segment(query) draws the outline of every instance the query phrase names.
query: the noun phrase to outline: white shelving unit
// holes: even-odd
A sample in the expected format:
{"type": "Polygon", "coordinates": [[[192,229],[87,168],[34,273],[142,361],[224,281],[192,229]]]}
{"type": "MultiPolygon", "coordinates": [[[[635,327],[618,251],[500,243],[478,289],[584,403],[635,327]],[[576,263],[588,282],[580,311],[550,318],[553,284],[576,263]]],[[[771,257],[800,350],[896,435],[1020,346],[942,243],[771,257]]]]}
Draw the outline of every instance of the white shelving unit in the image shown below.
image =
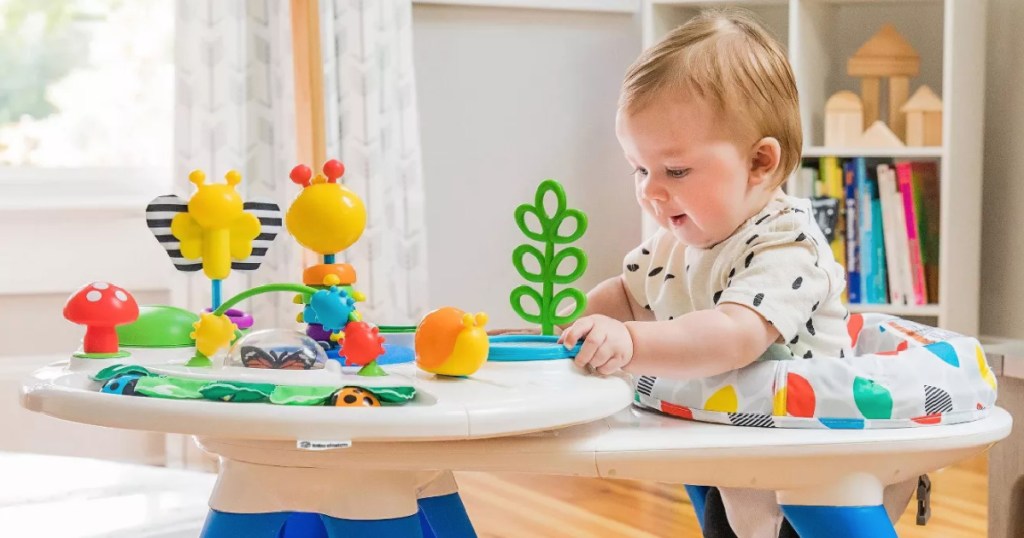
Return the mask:
{"type": "Polygon", "coordinates": [[[844,157],[884,157],[923,160],[940,160],[944,150],[940,147],[908,147],[895,150],[882,150],[875,148],[839,148],[823,146],[804,146],[803,157],[823,157],[827,156],[844,157]]]}
{"type": "Polygon", "coordinates": [[[853,304],[848,306],[851,312],[858,313],[872,312],[895,315],[903,317],[920,318],[933,318],[938,317],[941,313],[941,306],[936,304],[916,305],[910,306],[887,304],[853,304]]]}
{"type": "Polygon", "coordinates": [[[653,44],[665,34],[708,7],[738,6],[751,10],[787,48],[800,93],[806,157],[836,156],[843,157],[864,156],[939,161],[941,196],[939,304],[919,306],[853,305],[855,311],[877,311],[929,320],[943,327],[967,334],[977,334],[979,315],[983,129],[986,1],[982,0],[755,0],[739,1],[691,0],[644,0],[641,9],[644,46],[653,44]],[[887,21],[893,24],[921,55],[921,75],[911,80],[911,91],[925,83],[943,98],[943,146],[934,148],[906,148],[895,151],[845,149],[822,147],[824,106],[829,96],[842,89],[859,93],[859,81],[846,75],[846,60],[887,21]]]}

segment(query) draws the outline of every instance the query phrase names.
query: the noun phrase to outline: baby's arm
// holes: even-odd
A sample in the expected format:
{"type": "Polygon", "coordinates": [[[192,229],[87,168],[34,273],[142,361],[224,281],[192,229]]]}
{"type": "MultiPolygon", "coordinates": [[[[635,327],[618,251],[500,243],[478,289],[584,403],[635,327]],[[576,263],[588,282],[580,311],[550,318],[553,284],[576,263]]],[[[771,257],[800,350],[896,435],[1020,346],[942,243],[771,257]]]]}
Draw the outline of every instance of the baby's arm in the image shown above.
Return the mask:
{"type": "Polygon", "coordinates": [[[633,347],[632,356],[624,368],[628,372],[682,379],[706,377],[734,370],[752,363],[773,343],[779,339],[780,332],[756,312],[744,306],[727,302],[712,309],[691,312],[673,320],[648,323],[624,323],[633,347]]]}
{"type": "Polygon", "coordinates": [[[621,274],[601,282],[587,294],[587,305],[581,317],[593,315],[603,315],[622,322],[635,321],[651,321],[655,319],[654,313],[642,307],[627,290],[624,275],[621,274]]]}
{"type": "Polygon", "coordinates": [[[621,369],[637,374],[672,377],[680,379],[705,377],[730,371],[751,364],[773,343],[781,337],[778,330],[753,310],[737,304],[723,304],[713,309],[692,312],[668,321],[629,321],[624,323],[601,314],[584,317],[563,333],[560,341],[570,349],[581,339],[586,338],[574,362],[581,367],[587,366],[601,374],[609,374],[621,369]]]}

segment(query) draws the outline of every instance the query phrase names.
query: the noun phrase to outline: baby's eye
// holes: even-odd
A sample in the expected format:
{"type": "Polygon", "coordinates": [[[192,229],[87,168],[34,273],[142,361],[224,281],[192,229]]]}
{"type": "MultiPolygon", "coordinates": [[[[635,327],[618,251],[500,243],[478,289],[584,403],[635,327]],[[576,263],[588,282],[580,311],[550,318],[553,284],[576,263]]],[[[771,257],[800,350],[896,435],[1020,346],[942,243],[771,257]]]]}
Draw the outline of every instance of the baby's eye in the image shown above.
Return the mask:
{"type": "Polygon", "coordinates": [[[667,175],[672,178],[682,178],[686,176],[690,173],[691,169],[689,168],[684,168],[682,169],[666,169],[667,175]]]}
{"type": "Polygon", "coordinates": [[[648,174],[648,170],[639,167],[634,170],[634,171],[633,175],[637,177],[646,177],[648,174]]]}

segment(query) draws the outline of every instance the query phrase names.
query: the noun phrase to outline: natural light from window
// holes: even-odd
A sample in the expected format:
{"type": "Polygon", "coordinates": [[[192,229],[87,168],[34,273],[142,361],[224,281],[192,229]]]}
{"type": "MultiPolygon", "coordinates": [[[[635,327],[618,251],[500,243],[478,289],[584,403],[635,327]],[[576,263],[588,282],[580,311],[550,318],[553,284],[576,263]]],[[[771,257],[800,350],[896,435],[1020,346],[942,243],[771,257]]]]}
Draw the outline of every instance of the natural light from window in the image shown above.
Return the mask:
{"type": "Polygon", "coordinates": [[[0,179],[93,178],[107,176],[115,169],[121,174],[155,176],[134,179],[166,182],[170,176],[173,148],[173,42],[174,0],[0,0],[0,65],[4,65],[4,75],[0,80],[0,179]]]}

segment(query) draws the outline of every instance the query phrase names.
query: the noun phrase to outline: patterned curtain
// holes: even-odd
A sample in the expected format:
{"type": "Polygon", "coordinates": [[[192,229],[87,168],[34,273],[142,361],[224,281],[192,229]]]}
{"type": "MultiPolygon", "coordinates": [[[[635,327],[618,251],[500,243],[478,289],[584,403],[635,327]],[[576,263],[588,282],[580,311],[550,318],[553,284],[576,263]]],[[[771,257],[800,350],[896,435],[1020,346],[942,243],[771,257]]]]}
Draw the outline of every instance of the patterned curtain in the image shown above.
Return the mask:
{"type": "Polygon", "coordinates": [[[368,210],[368,226],[362,238],[339,258],[354,265],[358,276],[357,289],[365,293],[369,299],[359,307],[367,319],[380,324],[417,323],[427,308],[426,240],[421,156],[412,51],[412,0],[321,0],[319,4],[324,68],[327,150],[328,157],[336,156],[346,164],[345,184],[363,198],[368,210]]]}
{"type": "MultiPolygon", "coordinates": [[[[245,200],[262,199],[276,202],[284,212],[298,189],[287,177],[296,162],[294,81],[289,2],[273,0],[177,0],[175,49],[176,75],[174,193],[187,198],[195,190],[186,177],[191,169],[203,169],[209,181],[222,182],[224,174],[233,167],[242,173],[240,192],[245,200]]],[[[273,243],[261,267],[255,272],[233,272],[224,283],[224,299],[243,289],[270,282],[298,282],[301,278],[301,248],[283,231],[273,243]]],[[[242,306],[261,328],[292,326],[297,310],[288,294],[265,294],[242,306]]],[[[210,305],[210,282],[199,273],[188,273],[176,291],[174,304],[196,310],[210,305]]]]}

